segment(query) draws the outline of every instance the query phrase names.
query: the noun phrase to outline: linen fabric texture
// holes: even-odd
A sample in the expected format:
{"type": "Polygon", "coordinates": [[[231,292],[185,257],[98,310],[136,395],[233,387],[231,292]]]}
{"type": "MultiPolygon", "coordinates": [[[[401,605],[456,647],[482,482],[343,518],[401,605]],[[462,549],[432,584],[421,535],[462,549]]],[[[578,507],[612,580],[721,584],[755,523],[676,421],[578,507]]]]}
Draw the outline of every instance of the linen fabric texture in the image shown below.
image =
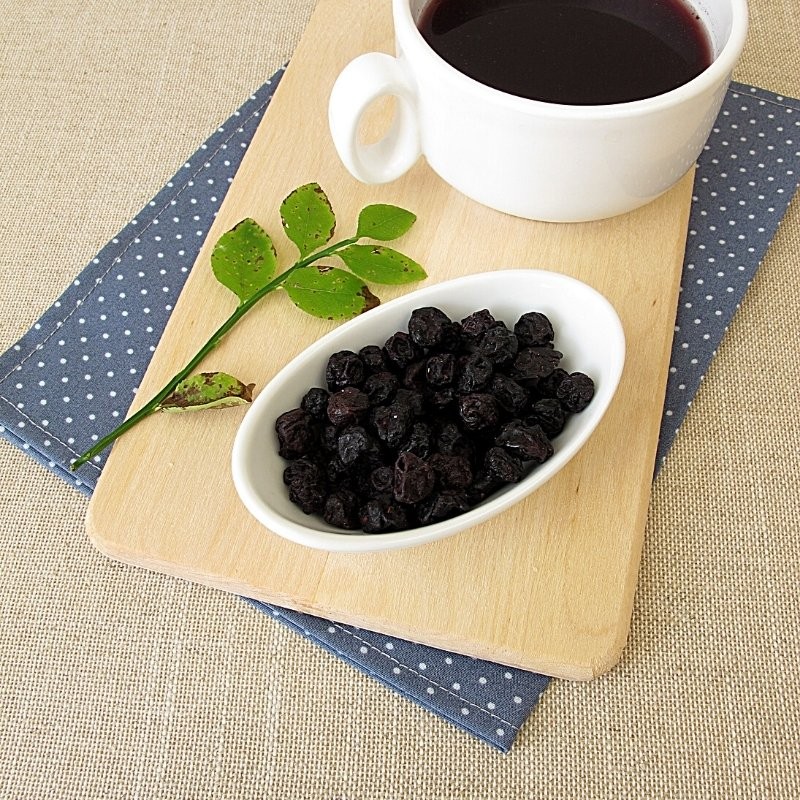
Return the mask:
{"type": "MultiPolygon", "coordinates": [[[[0,434],[83,493],[90,494],[105,463],[105,453],[72,474],[68,464],[123,419],[211,223],[282,75],[282,69],[253,94],[179,169],[177,173],[120,233],[112,238],[25,335],[0,358],[0,434]]],[[[800,102],[758,88],[733,83],[697,167],[681,289],[656,466],[663,461],[720,342],[796,190],[800,150],[800,102]]],[[[550,681],[547,677],[401,640],[250,600],[254,606],[376,679],[494,747],[506,752],[550,681]]]]}

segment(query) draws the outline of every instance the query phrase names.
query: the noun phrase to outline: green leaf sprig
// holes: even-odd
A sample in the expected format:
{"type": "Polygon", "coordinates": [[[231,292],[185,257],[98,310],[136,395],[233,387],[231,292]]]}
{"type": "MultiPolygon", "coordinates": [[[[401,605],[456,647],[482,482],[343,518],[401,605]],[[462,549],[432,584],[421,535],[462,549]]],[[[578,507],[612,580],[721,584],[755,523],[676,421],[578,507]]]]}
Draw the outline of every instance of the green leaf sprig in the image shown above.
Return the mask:
{"type": "Polygon", "coordinates": [[[407,256],[383,244],[361,243],[364,238],[379,242],[392,241],[406,233],[417,219],[414,214],[400,207],[384,204],[368,205],[360,211],[355,235],[330,245],[337,222],[329,200],[318,183],[309,183],[294,190],[281,202],[280,215],[285,233],[298,249],[300,257],[293,265],[277,275],[278,258],[272,239],[252,218],[244,219],[220,237],[211,254],[211,268],[216,279],[236,295],[240,303],[189,362],[146,404],[71,463],[72,470],[93,459],[118,438],[149,415],[158,411],[178,412],[207,408],[217,408],[251,402],[253,387],[225,373],[207,372],[192,374],[202,361],[247,312],[265,296],[282,288],[296,306],[311,315],[332,320],[347,319],[374,308],[380,301],[364,282],[399,286],[427,278],[424,268],[407,256]],[[337,255],[347,269],[319,264],[321,260],[337,255]]]}

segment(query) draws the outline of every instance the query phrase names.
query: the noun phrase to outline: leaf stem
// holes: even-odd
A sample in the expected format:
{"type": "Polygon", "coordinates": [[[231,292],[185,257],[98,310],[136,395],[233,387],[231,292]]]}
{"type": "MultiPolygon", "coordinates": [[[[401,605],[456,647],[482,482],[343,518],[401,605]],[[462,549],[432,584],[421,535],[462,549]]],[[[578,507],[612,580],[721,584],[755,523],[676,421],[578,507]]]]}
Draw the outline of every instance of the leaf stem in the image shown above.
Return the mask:
{"type": "Polygon", "coordinates": [[[359,241],[360,236],[354,236],[324,248],[301,259],[276,277],[239,305],[229,317],[217,329],[186,365],[147,403],[113,430],[98,441],[70,465],[71,472],[95,457],[122,435],[143,419],[158,410],[164,399],[170,395],[177,385],[191,374],[202,361],[245,314],[265,296],[281,286],[292,273],[359,241]]]}

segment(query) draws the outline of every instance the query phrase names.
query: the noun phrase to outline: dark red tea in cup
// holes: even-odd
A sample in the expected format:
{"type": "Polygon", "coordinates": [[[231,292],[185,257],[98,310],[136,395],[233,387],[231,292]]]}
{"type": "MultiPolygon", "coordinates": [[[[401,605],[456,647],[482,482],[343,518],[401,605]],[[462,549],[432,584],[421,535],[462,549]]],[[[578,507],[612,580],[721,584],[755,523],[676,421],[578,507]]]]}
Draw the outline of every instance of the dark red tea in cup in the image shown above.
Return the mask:
{"type": "Polygon", "coordinates": [[[419,17],[418,28],[432,49],[456,69],[483,84],[517,96],[554,103],[577,105],[617,104],[662,94],[691,80],[712,64],[713,54],[710,37],[695,11],[684,0],[430,0],[419,17]]]}

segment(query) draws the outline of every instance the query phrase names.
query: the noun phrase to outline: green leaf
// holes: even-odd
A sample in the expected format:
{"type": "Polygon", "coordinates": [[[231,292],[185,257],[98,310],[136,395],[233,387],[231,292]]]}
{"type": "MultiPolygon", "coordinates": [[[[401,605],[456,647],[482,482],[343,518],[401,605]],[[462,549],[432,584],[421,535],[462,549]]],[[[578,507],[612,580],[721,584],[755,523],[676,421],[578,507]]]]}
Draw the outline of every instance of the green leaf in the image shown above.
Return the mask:
{"type": "Polygon", "coordinates": [[[170,412],[180,412],[212,408],[220,408],[249,403],[252,401],[253,384],[246,385],[234,377],[223,372],[204,372],[189,377],[178,383],[173,392],[159,404],[159,410],[170,412]]]}
{"type": "Polygon", "coordinates": [[[358,238],[366,237],[382,241],[390,241],[399,237],[406,233],[416,220],[416,216],[411,212],[397,206],[386,204],[375,204],[364,207],[359,216],[357,228],[357,234],[358,238]]]}
{"type": "Polygon", "coordinates": [[[295,271],[288,277],[283,286],[291,299],[301,310],[318,317],[332,320],[345,319],[356,316],[377,306],[380,302],[358,278],[343,270],[330,267],[308,266],[295,271]]]}
{"type": "Polygon", "coordinates": [[[403,254],[391,248],[381,245],[370,245],[352,244],[336,253],[342,259],[350,270],[363,279],[375,283],[397,285],[415,282],[426,278],[427,274],[419,264],[403,254]]]}
{"type": "Polygon", "coordinates": [[[270,281],[275,272],[277,258],[273,243],[268,235],[254,220],[247,218],[238,223],[235,227],[221,236],[211,253],[211,264],[213,272],[218,281],[236,294],[243,303],[270,281]]]}
{"type": "Polygon", "coordinates": [[[336,220],[330,202],[318,183],[309,183],[294,190],[283,201],[280,208],[281,219],[287,236],[298,248],[301,258],[304,258],[329,241],[333,236],[336,220]]]}

